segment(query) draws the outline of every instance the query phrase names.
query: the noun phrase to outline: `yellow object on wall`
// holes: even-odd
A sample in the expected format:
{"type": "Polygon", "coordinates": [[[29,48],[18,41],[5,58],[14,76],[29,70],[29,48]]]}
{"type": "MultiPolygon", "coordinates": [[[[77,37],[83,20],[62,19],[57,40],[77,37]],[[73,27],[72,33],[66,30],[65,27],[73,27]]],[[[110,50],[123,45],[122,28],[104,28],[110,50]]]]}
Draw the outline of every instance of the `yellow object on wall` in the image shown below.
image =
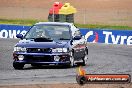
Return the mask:
{"type": "Polygon", "coordinates": [[[75,7],[74,9],[74,7],[69,4],[71,3],[65,3],[61,8],[59,11],[59,14],[64,14],[65,15],[72,14],[77,12],[76,9],[75,7]]]}

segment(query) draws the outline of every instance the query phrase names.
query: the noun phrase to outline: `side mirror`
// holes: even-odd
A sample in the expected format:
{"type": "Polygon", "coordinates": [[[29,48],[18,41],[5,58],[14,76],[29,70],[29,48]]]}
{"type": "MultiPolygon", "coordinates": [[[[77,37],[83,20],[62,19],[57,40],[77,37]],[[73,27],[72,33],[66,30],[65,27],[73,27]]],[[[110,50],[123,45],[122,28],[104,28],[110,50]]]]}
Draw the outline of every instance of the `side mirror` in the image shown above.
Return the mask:
{"type": "Polygon", "coordinates": [[[81,36],[76,36],[72,39],[77,40],[79,40],[83,37],[81,36]]]}
{"type": "Polygon", "coordinates": [[[17,34],[16,37],[22,39],[23,39],[23,35],[21,34],[17,34]]]}

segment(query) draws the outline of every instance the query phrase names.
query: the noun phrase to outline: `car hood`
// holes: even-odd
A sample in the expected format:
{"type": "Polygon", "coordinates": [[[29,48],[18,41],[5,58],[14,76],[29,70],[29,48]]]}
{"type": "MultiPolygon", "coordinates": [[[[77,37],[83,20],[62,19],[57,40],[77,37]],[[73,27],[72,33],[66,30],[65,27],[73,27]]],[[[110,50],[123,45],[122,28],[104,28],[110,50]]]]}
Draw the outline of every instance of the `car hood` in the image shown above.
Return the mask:
{"type": "Polygon", "coordinates": [[[67,48],[69,44],[69,41],[59,41],[45,42],[35,42],[34,40],[30,40],[22,39],[24,40],[20,40],[19,43],[16,44],[17,47],[21,47],[30,48],[67,48]]]}

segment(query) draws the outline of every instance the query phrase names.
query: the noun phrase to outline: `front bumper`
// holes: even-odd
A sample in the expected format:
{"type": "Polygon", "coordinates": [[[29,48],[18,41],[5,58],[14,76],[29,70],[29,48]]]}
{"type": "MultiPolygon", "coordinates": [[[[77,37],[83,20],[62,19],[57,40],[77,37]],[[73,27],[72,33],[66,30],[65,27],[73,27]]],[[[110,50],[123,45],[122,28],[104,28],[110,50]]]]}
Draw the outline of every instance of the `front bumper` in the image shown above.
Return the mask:
{"type": "Polygon", "coordinates": [[[70,64],[70,57],[69,53],[32,53],[18,52],[14,52],[13,55],[14,63],[30,64],[39,64],[48,65],[52,64],[57,65],[70,64]],[[20,55],[23,55],[24,57],[24,59],[23,60],[19,60],[18,56],[20,55]],[[55,56],[58,56],[60,59],[57,61],[55,61],[55,56]]]}

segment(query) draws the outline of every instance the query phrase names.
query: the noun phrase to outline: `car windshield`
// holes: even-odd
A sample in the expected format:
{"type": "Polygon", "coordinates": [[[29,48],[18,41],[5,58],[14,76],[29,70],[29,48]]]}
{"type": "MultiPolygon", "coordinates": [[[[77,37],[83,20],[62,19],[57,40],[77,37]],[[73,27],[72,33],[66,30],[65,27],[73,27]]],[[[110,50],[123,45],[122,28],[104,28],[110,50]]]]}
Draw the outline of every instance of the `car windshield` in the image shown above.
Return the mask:
{"type": "Polygon", "coordinates": [[[38,25],[34,25],[27,33],[24,38],[29,39],[44,38],[55,40],[69,40],[70,38],[69,26],[65,25],[48,25],[42,24],[44,25],[40,24],[38,25]]]}

